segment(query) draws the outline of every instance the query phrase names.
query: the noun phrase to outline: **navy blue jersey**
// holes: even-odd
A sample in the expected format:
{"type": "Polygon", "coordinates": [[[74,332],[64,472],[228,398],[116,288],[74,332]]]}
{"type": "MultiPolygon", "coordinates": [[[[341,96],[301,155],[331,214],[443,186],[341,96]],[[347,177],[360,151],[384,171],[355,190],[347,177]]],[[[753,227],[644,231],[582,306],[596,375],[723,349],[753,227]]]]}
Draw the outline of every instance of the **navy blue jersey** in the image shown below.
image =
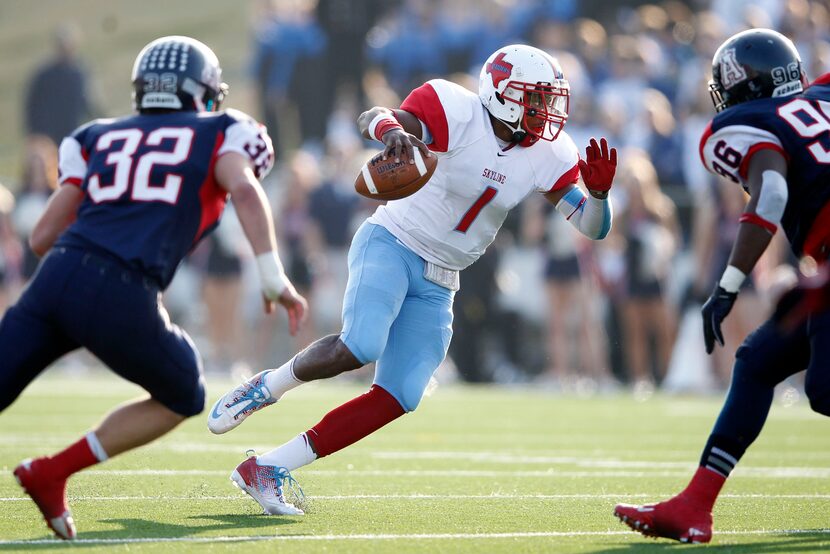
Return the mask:
{"type": "Polygon", "coordinates": [[[753,155],[762,149],[772,149],[781,153],[787,160],[788,198],[781,225],[796,255],[803,255],[807,238],[830,229],[829,225],[815,225],[819,213],[827,204],[830,197],[830,73],[797,94],[783,97],[758,99],[733,106],[719,113],[708,126],[701,140],[700,153],[703,163],[711,171],[745,187],[749,163],[753,155]]]}
{"type": "Polygon", "coordinates": [[[60,182],[62,186],[79,186],[86,192],[75,221],[57,241],[57,246],[78,246],[105,251],[156,281],[162,289],[168,285],[182,259],[202,237],[216,226],[223,211],[228,195],[214,180],[215,161],[226,152],[238,152],[252,159],[257,177],[263,177],[273,166],[273,148],[264,128],[241,111],[228,110],[221,112],[183,112],[137,115],[115,119],[96,120],[80,128],[62,142],[60,149],[60,182]]]}

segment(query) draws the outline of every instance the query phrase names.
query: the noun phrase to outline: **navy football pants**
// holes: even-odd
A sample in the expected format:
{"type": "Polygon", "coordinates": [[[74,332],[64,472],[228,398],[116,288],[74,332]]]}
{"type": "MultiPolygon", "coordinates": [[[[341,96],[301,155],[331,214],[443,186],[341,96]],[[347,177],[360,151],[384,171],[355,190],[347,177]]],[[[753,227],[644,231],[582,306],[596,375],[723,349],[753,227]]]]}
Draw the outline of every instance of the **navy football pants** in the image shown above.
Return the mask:
{"type": "MultiPolygon", "coordinates": [[[[773,400],[774,387],[792,375],[806,369],[805,392],[814,411],[830,417],[830,312],[824,312],[813,316],[794,333],[785,335],[780,332],[772,321],[768,321],[747,337],[737,352],[730,389],[723,407],[710,437],[710,443],[720,447],[739,459],[761,432],[773,400]]],[[[709,446],[704,450],[703,459],[708,456],[709,446]]]]}
{"type": "Polygon", "coordinates": [[[187,416],[198,414],[203,409],[205,396],[200,359],[195,347],[185,332],[170,322],[162,303],[158,287],[140,273],[126,267],[115,258],[77,248],[55,247],[44,260],[19,301],[7,311],[0,324],[0,412],[9,406],[41,371],[61,356],[80,347],[85,347],[120,376],[142,387],[155,399],[176,413],[187,416]]]}

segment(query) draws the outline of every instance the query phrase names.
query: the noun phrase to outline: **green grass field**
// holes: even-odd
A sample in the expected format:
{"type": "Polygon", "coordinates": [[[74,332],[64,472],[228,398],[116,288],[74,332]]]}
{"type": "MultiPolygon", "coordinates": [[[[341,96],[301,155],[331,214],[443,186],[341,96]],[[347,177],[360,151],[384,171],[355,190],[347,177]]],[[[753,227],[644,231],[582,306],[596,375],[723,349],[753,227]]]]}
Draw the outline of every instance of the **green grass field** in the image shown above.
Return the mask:
{"type": "MultiPolygon", "coordinates": [[[[666,497],[686,484],[719,407],[720,398],[655,397],[640,404],[625,394],[581,399],[544,394],[525,389],[441,387],[414,412],[351,448],[295,472],[310,501],[306,517],[263,516],[252,501],[232,486],[227,476],[249,447],[264,451],[314,424],[324,412],[364,389],[352,384],[332,383],[306,386],[289,394],[280,404],[255,415],[234,432],[218,437],[210,435],[200,415],[162,441],[73,477],[68,491],[80,535],[71,551],[233,551],[263,548],[310,552],[654,552],[675,549],[706,548],[724,552],[827,552],[830,548],[830,439],[826,423],[802,402],[790,407],[775,405],[765,432],[733,475],[715,511],[716,535],[710,547],[691,547],[668,541],[653,542],[630,532],[610,514],[616,501],[646,501],[666,497]]],[[[110,407],[137,394],[137,389],[110,376],[73,377],[46,375],[33,385],[16,404],[0,416],[0,551],[64,550],[68,545],[51,539],[34,506],[22,494],[9,472],[21,458],[52,452],[80,435],[110,407]]],[[[230,382],[211,382],[209,400],[223,392],[230,382]]]]}

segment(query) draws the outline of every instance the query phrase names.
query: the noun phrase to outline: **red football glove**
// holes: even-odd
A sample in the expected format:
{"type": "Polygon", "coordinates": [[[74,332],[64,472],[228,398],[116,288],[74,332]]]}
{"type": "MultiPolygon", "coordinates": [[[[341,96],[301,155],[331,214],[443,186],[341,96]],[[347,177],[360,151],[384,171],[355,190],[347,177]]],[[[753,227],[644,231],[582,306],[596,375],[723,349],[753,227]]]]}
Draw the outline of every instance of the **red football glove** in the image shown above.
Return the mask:
{"type": "Polygon", "coordinates": [[[612,185],[617,163],[617,152],[615,148],[610,148],[610,156],[607,140],[603,137],[598,145],[595,138],[590,138],[590,143],[586,148],[586,155],[585,159],[579,159],[578,163],[580,174],[585,185],[590,191],[603,192],[608,191],[612,185]]]}

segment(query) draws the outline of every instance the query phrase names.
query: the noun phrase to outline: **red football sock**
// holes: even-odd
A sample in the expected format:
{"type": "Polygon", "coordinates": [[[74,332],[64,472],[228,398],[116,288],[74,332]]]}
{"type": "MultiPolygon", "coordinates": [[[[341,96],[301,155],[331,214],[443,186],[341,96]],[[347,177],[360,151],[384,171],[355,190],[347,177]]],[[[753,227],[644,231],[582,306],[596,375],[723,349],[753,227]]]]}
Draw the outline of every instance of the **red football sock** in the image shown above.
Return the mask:
{"type": "Polygon", "coordinates": [[[685,496],[695,503],[711,511],[726,480],[726,477],[712,470],[699,466],[695,474],[686,488],[681,494],[685,496]]]}
{"type": "Polygon", "coordinates": [[[89,444],[86,435],[79,440],[54,456],[46,457],[40,460],[50,476],[56,479],[62,480],[67,478],[71,475],[85,468],[99,463],[98,459],[92,450],[89,444]]]}
{"type": "Polygon", "coordinates": [[[331,411],[316,425],[306,433],[318,457],[323,457],[340,450],[352,444],[374,432],[405,413],[399,402],[388,392],[377,385],[373,385],[369,391],[331,411]]]}

